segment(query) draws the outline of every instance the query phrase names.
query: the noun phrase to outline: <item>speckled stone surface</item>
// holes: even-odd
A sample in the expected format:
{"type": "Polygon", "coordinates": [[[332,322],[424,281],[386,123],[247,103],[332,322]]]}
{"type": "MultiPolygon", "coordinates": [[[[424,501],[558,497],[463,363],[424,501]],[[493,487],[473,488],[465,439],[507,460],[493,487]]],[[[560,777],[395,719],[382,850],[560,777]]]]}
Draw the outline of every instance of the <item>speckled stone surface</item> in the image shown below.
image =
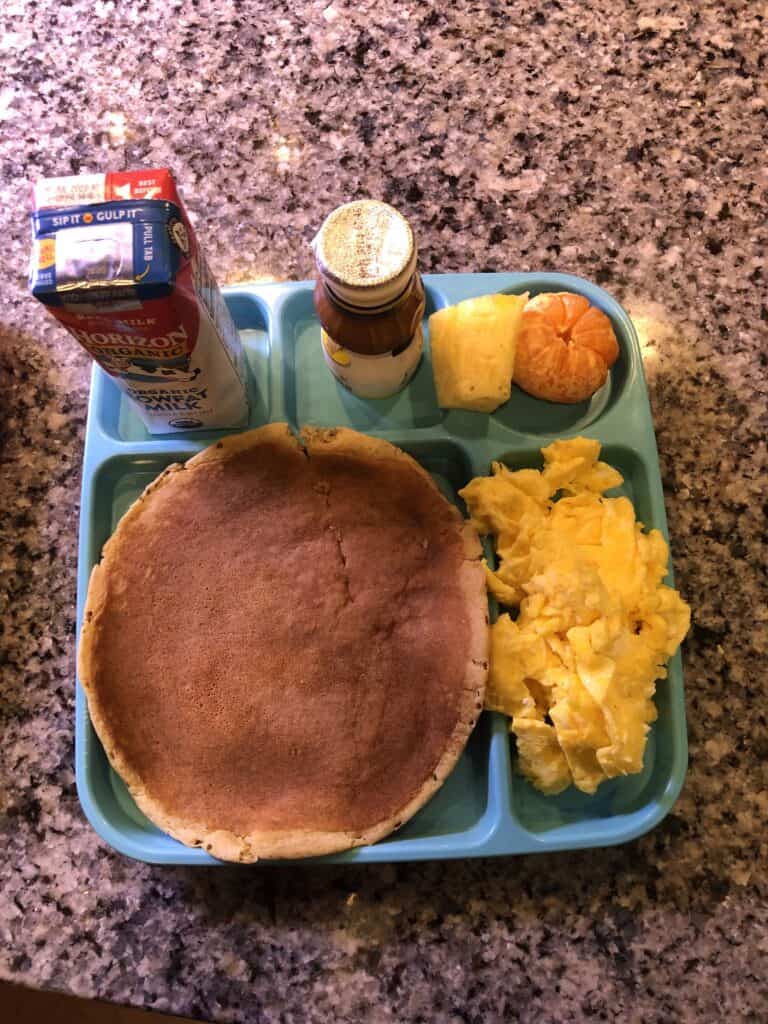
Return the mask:
{"type": "Polygon", "coordinates": [[[0,603],[0,977],[223,1022],[358,1021],[763,1021],[768,1019],[768,781],[766,573],[766,226],[767,6],[747,0],[656,3],[376,2],[29,2],[0,1],[0,142],[3,249],[0,318],[0,603]],[[74,618],[78,498],[89,360],[25,293],[28,177],[166,163],[173,165],[220,281],[309,276],[308,242],[327,211],[339,201],[370,194],[394,201],[414,222],[426,271],[558,268],[598,280],[630,309],[642,337],[658,438],[678,585],[693,605],[695,624],[684,650],[691,757],[687,785],[674,811],[656,831],[626,847],[561,856],[361,869],[180,870],[149,867],[120,858],[95,836],[80,812],[73,780],[74,618]]]}

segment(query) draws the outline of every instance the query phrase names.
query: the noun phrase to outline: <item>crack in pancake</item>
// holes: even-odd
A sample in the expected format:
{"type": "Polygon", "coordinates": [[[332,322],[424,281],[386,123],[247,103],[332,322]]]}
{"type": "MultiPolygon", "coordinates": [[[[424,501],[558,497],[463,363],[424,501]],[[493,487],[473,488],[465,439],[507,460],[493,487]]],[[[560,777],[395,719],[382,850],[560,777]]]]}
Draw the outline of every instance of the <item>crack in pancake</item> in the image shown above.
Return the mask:
{"type": "Polygon", "coordinates": [[[328,528],[334,536],[341,565],[341,571],[340,575],[344,586],[345,594],[345,603],[351,604],[353,600],[347,568],[347,559],[344,551],[342,529],[331,519],[330,488],[330,483],[322,482],[313,486],[316,492],[323,495],[325,499],[325,506],[329,517],[328,528]]]}
{"type": "Polygon", "coordinates": [[[182,466],[171,466],[150,485],[122,519],[91,576],[77,662],[93,722],[111,762],[147,816],[175,838],[232,860],[319,854],[376,841],[415,813],[450,773],[478,716],[487,674],[487,605],[478,538],[419,465],[392,444],[346,430],[304,430],[301,446],[284,424],[274,424],[217,443],[182,466]]]}

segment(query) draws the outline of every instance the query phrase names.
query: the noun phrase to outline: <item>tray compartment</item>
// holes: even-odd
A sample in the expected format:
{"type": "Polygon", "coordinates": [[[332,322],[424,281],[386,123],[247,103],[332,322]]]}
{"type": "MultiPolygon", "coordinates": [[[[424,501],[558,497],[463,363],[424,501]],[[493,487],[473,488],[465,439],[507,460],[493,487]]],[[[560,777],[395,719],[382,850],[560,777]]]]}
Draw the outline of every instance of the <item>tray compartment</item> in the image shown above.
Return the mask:
{"type": "Polygon", "coordinates": [[[659,716],[649,733],[642,772],[636,775],[613,779],[602,784],[594,796],[581,793],[573,787],[556,797],[546,797],[537,791],[522,777],[515,775],[512,782],[512,812],[520,828],[532,839],[550,849],[569,849],[588,846],[609,845],[628,841],[650,830],[669,812],[681,790],[687,765],[681,659],[679,651],[670,662],[668,678],[657,681],[655,701],[659,716]]]}
{"type": "Polygon", "coordinates": [[[529,395],[513,384],[510,400],[492,414],[495,420],[504,428],[528,435],[539,435],[543,437],[560,437],[581,433],[612,409],[619,399],[626,380],[626,365],[621,358],[609,372],[606,383],[586,401],[572,405],[544,402],[529,395]],[[547,409],[547,429],[542,431],[537,425],[541,420],[542,407],[547,409]]]}
{"type": "MultiPolygon", "coordinates": [[[[429,856],[434,842],[439,842],[444,856],[459,856],[467,849],[481,846],[499,825],[500,808],[508,804],[509,772],[506,734],[499,730],[498,716],[483,712],[456,767],[434,798],[398,832],[374,847],[337,855],[320,859],[338,861],[388,859],[380,847],[396,844],[397,860],[429,856]]],[[[81,799],[95,830],[123,853],[153,862],[194,864],[217,863],[202,850],[187,848],[160,831],[139,810],[119,776],[112,769],[89,720],[84,696],[78,687],[79,746],[78,759],[81,799]]],[[[170,464],[184,461],[202,447],[195,441],[179,441],[174,450],[125,452],[111,455],[93,469],[83,511],[88,543],[81,553],[81,570],[86,577],[122,516],[150,482],[170,464]]],[[[430,440],[398,441],[433,477],[444,496],[461,507],[457,492],[472,476],[469,454],[459,445],[438,438],[430,440]]]]}
{"type": "Polygon", "coordinates": [[[659,746],[653,731],[649,736],[643,771],[636,775],[610,780],[602,783],[594,797],[584,794],[572,787],[555,797],[542,795],[522,777],[515,774],[512,785],[512,808],[520,826],[539,841],[566,843],[570,846],[580,845],[586,835],[599,836],[603,842],[616,842],[616,831],[632,829],[638,825],[648,807],[659,798],[664,787],[665,771],[657,756],[659,746]]]}
{"type": "MultiPolygon", "coordinates": [[[[594,797],[584,794],[572,787],[555,797],[542,795],[524,778],[516,773],[512,775],[509,810],[516,825],[534,841],[547,844],[548,848],[575,848],[580,846],[607,845],[625,841],[648,830],[668,812],[679,792],[685,771],[686,740],[681,660],[679,652],[670,662],[668,678],[657,681],[655,701],[659,716],[649,732],[642,773],[610,780],[601,785],[594,797]]],[[[662,512],[659,519],[658,500],[654,492],[652,467],[641,453],[624,445],[603,443],[601,458],[620,471],[625,483],[607,493],[612,497],[626,496],[633,502],[637,519],[645,524],[647,529],[658,528],[666,537],[666,522],[662,512]]],[[[543,461],[538,448],[521,448],[502,453],[497,459],[512,469],[541,468],[543,461]]],[[[513,766],[515,758],[515,737],[509,733],[510,761],[513,766]]],[[[498,607],[492,602],[492,622],[497,617],[498,607]]]]}
{"type": "Polygon", "coordinates": [[[591,283],[571,275],[563,282],[565,275],[527,274],[525,283],[503,289],[507,293],[519,294],[528,291],[531,297],[544,292],[568,291],[583,295],[595,306],[605,312],[611,321],[620,348],[620,357],[609,372],[606,382],[589,400],[573,405],[551,403],[536,399],[514,386],[510,400],[493,414],[495,420],[506,428],[530,435],[563,436],[582,432],[611,410],[621,399],[624,389],[634,370],[636,343],[635,332],[630,320],[611,296],[591,283]]]}
{"type": "Polygon", "coordinates": [[[337,381],[327,368],[321,352],[320,327],[314,311],[312,284],[299,286],[282,301],[277,312],[278,326],[284,358],[284,391],[283,398],[287,419],[294,424],[321,426],[349,426],[364,432],[377,433],[407,428],[426,428],[439,424],[444,415],[437,405],[429,355],[427,319],[430,314],[448,303],[445,296],[437,287],[425,285],[426,305],[424,321],[424,353],[419,367],[411,382],[403,391],[387,399],[367,400],[358,398],[337,381]]]}

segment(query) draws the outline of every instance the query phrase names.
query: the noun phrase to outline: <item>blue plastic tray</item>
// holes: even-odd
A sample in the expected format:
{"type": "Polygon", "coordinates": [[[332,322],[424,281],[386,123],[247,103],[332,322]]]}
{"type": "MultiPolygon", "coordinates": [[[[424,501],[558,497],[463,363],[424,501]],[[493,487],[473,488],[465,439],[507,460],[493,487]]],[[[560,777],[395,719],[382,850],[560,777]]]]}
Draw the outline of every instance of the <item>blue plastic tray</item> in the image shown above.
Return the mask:
{"type": "MultiPolygon", "coordinates": [[[[446,494],[456,501],[456,491],[475,475],[488,473],[493,459],[515,466],[541,466],[539,449],[554,438],[582,434],[603,442],[603,457],[625,475],[624,493],[633,500],[639,520],[667,532],[657,452],[638,342],[631,321],[619,304],[600,287],[568,274],[449,274],[425,277],[427,316],[436,309],[484,293],[567,290],[581,293],[610,315],[622,352],[605,385],[590,401],[574,407],[536,401],[514,388],[511,400],[492,415],[440,410],[436,403],[425,319],[425,357],[408,389],[389,400],[360,401],[335,382],[323,362],[310,282],[230,287],[224,293],[243,340],[252,376],[252,427],[271,421],[327,426],[344,425],[388,439],[413,454],[435,477],[446,494]]],[[[505,717],[484,712],[457,767],[436,796],[395,835],[375,845],[315,860],[361,863],[515,854],[601,846],[625,842],[651,829],[668,813],[681,789],[687,766],[687,743],[680,653],[670,663],[668,680],[659,683],[656,699],[659,715],[650,735],[642,774],[604,783],[592,798],[572,788],[557,797],[544,797],[512,771],[512,751],[505,717]]],[[[168,463],[189,458],[223,432],[150,436],[119,391],[99,368],[94,366],[86,437],[80,522],[77,615],[79,629],[90,570],[125,509],[168,463]]],[[[139,811],[118,776],[111,769],[89,719],[84,693],[78,682],[76,701],[76,775],[80,801],[89,820],[101,837],[119,852],[152,863],[203,865],[220,864],[200,849],[187,848],[160,831],[139,811]]]]}

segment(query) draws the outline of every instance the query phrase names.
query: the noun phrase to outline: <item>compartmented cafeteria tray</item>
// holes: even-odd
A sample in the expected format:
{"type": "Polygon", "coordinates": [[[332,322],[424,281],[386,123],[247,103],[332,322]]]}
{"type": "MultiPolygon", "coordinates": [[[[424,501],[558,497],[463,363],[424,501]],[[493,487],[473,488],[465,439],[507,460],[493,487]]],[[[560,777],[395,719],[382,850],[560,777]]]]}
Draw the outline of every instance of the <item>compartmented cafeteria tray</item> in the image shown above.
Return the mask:
{"type": "MultiPolygon", "coordinates": [[[[457,491],[475,475],[487,474],[494,459],[516,467],[541,465],[539,449],[555,438],[581,434],[601,441],[604,459],[619,469],[626,481],[620,491],[633,501],[639,521],[667,535],[661,480],[638,339],[628,315],[604,289],[575,276],[551,273],[426,275],[425,354],[417,374],[405,390],[391,399],[358,400],[332,377],[322,359],[319,324],[314,313],[311,282],[233,286],[223,291],[243,340],[250,370],[251,428],[272,421],[287,421],[292,425],[345,426],[389,440],[413,455],[434,477],[445,494],[461,507],[457,491]],[[436,309],[473,296],[500,291],[518,293],[562,290],[581,293],[610,316],[622,353],[603,388],[582,405],[556,405],[534,399],[514,388],[510,401],[490,415],[438,408],[433,384],[426,317],[436,309]]],[[[484,711],[456,768],[436,795],[401,830],[378,843],[312,861],[362,863],[519,854],[609,845],[628,841],[657,825],[675,802],[686,773],[687,745],[680,652],[669,663],[668,679],[657,684],[658,719],[649,734],[643,773],[604,782],[593,797],[570,788],[556,797],[542,795],[512,771],[513,741],[504,716],[484,711]]],[[[95,364],[93,371],[84,460],[79,543],[77,618],[79,631],[90,571],[121,515],[149,482],[169,463],[186,459],[222,435],[222,431],[150,435],[107,375],[95,364]]],[[[113,772],[89,720],[86,699],[78,681],[76,699],[76,773],[79,796],[86,815],[98,834],[118,852],[151,863],[199,865],[221,864],[200,848],[188,848],[160,831],[139,811],[119,777],[113,772]]]]}

